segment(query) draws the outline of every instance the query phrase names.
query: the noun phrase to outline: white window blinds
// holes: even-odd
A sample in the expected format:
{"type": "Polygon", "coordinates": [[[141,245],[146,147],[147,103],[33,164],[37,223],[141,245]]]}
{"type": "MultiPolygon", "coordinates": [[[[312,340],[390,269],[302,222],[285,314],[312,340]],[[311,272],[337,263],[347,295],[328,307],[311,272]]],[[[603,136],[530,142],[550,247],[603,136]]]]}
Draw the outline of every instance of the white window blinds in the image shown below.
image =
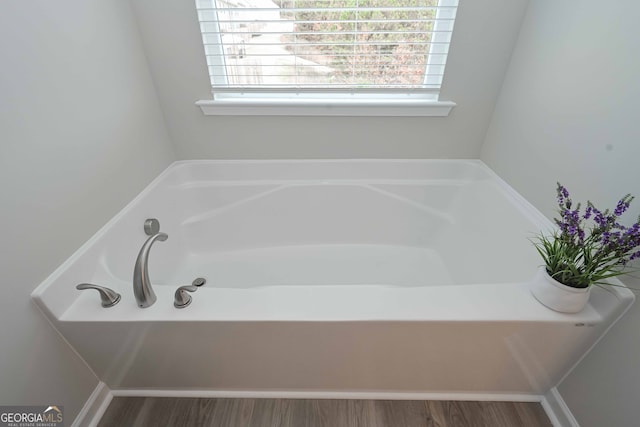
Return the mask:
{"type": "Polygon", "coordinates": [[[261,91],[355,92],[428,92],[437,93],[441,85],[455,19],[458,0],[196,0],[197,9],[212,86],[215,92],[261,91]]]}

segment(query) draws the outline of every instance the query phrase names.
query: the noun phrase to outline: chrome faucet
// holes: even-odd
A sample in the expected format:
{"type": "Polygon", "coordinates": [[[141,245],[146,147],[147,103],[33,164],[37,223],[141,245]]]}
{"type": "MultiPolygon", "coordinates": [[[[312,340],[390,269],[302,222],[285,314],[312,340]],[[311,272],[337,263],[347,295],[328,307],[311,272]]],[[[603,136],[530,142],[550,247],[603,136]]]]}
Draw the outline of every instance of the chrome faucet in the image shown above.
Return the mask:
{"type": "Polygon", "coordinates": [[[143,245],[137,257],[134,269],[133,280],[133,290],[136,301],[139,307],[144,308],[148,307],[154,304],[157,299],[149,278],[148,269],[148,258],[151,247],[155,241],[166,241],[169,235],[159,232],[160,225],[157,219],[146,219],[144,226],[145,233],[150,236],[143,245]]]}
{"type": "Polygon", "coordinates": [[[192,301],[192,297],[186,292],[194,292],[199,288],[193,285],[187,285],[181,286],[176,290],[174,297],[174,307],[179,308],[184,308],[188,306],[192,301]]]}
{"type": "Polygon", "coordinates": [[[101,302],[102,307],[106,308],[114,306],[120,301],[121,295],[113,290],[109,288],[93,284],[87,283],[77,284],[76,289],[80,290],[93,289],[97,290],[100,294],[101,302]]]}
{"type": "Polygon", "coordinates": [[[187,285],[181,286],[176,290],[174,298],[174,307],[179,308],[184,308],[188,306],[192,302],[192,297],[186,292],[195,292],[199,287],[203,286],[206,282],[206,278],[196,278],[192,283],[192,285],[187,285]]]}

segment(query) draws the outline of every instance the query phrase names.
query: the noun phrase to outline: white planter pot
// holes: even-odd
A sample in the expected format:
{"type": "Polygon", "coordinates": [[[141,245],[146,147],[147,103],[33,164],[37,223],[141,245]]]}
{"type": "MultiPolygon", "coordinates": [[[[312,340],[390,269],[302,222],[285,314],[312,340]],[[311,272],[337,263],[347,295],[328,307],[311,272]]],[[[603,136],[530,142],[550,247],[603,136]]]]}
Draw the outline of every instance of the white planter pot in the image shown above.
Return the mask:
{"type": "Polygon", "coordinates": [[[532,293],[537,300],[547,307],[556,311],[566,313],[577,313],[584,309],[589,299],[591,287],[583,288],[575,288],[567,286],[553,279],[546,271],[545,267],[541,267],[530,283],[530,288],[532,293]]]}

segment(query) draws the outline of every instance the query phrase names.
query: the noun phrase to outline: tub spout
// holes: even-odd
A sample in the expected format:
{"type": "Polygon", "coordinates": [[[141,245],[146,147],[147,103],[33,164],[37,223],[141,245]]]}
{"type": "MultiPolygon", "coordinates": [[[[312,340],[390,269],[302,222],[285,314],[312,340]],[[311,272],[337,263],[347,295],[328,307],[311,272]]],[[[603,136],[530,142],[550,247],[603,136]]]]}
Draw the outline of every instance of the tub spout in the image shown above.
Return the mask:
{"type": "Polygon", "coordinates": [[[148,258],[151,247],[156,240],[163,241],[167,240],[168,234],[159,232],[149,237],[142,247],[137,257],[133,278],[133,289],[135,298],[139,307],[144,308],[148,307],[154,304],[157,299],[149,278],[148,269],[148,258]]]}

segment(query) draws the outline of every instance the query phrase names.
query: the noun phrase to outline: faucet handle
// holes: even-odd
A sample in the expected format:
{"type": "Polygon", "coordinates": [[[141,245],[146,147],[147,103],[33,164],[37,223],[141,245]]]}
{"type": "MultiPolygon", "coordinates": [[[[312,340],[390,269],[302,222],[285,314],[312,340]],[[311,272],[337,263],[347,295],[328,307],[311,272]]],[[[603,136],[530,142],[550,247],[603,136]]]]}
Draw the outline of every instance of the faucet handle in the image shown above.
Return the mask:
{"type": "Polygon", "coordinates": [[[192,299],[191,295],[187,294],[187,292],[195,292],[199,287],[192,285],[185,285],[180,287],[175,291],[174,306],[177,308],[185,308],[191,303],[192,299]]]}
{"type": "Polygon", "coordinates": [[[76,285],[76,289],[80,290],[93,289],[97,290],[100,294],[101,302],[102,307],[106,308],[111,307],[117,304],[121,300],[121,295],[109,288],[93,284],[85,283],[76,285]]]}

